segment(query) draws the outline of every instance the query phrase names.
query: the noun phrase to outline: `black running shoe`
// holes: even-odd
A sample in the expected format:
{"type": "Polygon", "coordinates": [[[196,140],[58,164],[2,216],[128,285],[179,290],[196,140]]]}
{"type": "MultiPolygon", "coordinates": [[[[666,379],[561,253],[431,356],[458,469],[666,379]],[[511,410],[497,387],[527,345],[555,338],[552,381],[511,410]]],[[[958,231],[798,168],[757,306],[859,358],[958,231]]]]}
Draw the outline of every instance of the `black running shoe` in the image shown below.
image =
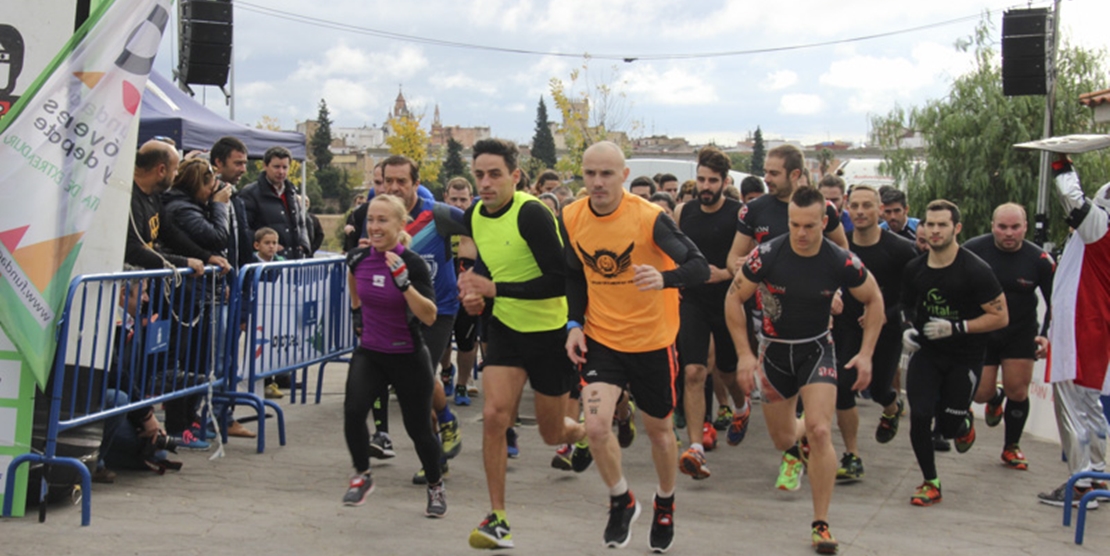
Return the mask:
{"type": "Polygon", "coordinates": [[[604,541],[606,546],[612,548],[622,548],[628,545],[631,537],[630,527],[638,517],[641,511],[641,506],[630,491],[624,495],[611,498],[608,523],[604,533],[604,541]]]}
{"type": "Polygon", "coordinates": [[[933,433],[933,440],[934,450],[937,452],[947,452],[951,450],[951,443],[946,439],[939,433],[933,433]]]}
{"type": "Polygon", "coordinates": [[[655,553],[665,553],[673,545],[674,539],[674,533],[673,514],[674,510],[673,497],[671,503],[665,507],[660,505],[658,494],[653,499],[654,514],[649,539],[649,548],[655,553]]]}
{"type": "Polygon", "coordinates": [[[574,471],[578,473],[584,472],[591,465],[593,458],[587,443],[583,440],[575,445],[571,458],[571,466],[574,471]]]}
{"type": "Polygon", "coordinates": [[[387,433],[378,431],[374,433],[371,438],[369,443],[370,457],[378,459],[389,459],[395,457],[396,453],[393,446],[391,439],[387,433]]]}

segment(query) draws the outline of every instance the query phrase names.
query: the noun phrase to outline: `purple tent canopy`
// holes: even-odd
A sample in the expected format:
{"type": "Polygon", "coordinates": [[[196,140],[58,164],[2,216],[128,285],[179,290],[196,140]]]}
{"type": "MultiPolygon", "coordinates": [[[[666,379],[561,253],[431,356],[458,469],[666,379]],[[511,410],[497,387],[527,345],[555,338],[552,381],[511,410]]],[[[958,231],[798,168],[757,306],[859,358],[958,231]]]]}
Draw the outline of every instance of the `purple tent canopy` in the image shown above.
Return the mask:
{"type": "Polygon", "coordinates": [[[195,150],[208,150],[222,136],[233,136],[243,141],[248,148],[250,158],[260,159],[267,148],[279,145],[290,150],[294,159],[304,160],[306,155],[305,135],[295,132],[277,132],[248,127],[220,116],[199,103],[159,73],[152,71],[142,98],[139,137],[140,144],[156,136],[171,137],[183,152],[195,150]]]}

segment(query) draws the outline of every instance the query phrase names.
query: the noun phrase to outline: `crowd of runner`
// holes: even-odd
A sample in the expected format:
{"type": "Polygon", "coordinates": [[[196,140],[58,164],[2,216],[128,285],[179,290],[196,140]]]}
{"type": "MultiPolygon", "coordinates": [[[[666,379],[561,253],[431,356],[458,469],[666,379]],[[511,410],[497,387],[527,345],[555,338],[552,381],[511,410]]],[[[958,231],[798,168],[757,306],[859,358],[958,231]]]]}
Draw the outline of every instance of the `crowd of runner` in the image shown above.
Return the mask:
{"type": "MultiPolygon", "coordinates": [[[[1106,326],[1110,308],[1110,198],[1106,185],[1092,199],[1084,196],[1075,170],[1064,156],[1053,165],[1056,184],[1075,232],[1062,259],[1060,278],[1052,256],[1028,240],[1025,208],[1009,202],[994,209],[990,233],[960,243],[961,211],[951,200],[933,200],[914,219],[902,190],[849,184],[832,174],[812,185],[802,151],[788,144],[767,152],[763,176],[732,183],[729,157],[712,146],[699,151],[695,179],[682,184],[671,174],[631,179],[620,146],[605,141],[589,146],[582,158],[582,187],[577,196],[550,170],[532,182],[519,166],[513,143],[488,138],[473,145],[473,182],[459,176],[447,182],[441,203],[419,183],[419,165],[405,156],[391,156],[375,166],[370,196],[348,215],[345,245],[357,345],[347,376],[342,425],[355,472],[341,501],[361,506],[375,487],[370,460],[395,457],[387,416],[391,389],[422,466],[412,481],[427,485],[426,516],[446,516],[448,462],[463,448],[454,406],[469,406],[480,390],[483,462],[491,509],[469,535],[470,547],[485,549],[514,547],[506,504],[506,460],[515,456],[519,406],[525,384],[531,385],[538,434],[553,450],[552,467],[581,473],[595,463],[610,498],[603,543],[612,548],[627,546],[643,505],[622,473],[622,451],[637,438],[637,414],[656,470],[648,545],[664,553],[674,544],[679,472],[699,481],[711,478],[710,456],[722,431],[729,446],[742,444],[756,400],[782,462],[774,488],[795,491],[808,473],[814,506],[810,540],[818,553],[835,554],[839,546],[829,527],[834,484],[863,480],[865,455],[859,448],[858,400],[869,399],[883,408],[874,430],[879,445],[893,441],[908,410],[909,436],[923,481],[905,500],[926,507],[944,500],[935,451],[969,451],[976,439],[972,401],[986,404],[985,424],[1006,428],[1000,461],[1018,472],[1030,466],[1020,447],[1035,360],[1051,357],[1056,410],[1069,471],[1105,471],[1107,425],[1098,397],[1110,358],[1106,326]],[[838,459],[833,440],[834,418],[845,450],[838,459]],[[1049,308],[1039,317],[1037,290],[1049,308]]],[[[128,262],[141,267],[218,265],[229,269],[280,251],[295,258],[311,254],[310,226],[287,178],[288,151],[269,152],[258,184],[231,195],[219,181],[236,183],[246,163],[245,145],[222,139],[199,171],[192,201],[221,232],[207,248],[196,233],[181,234],[177,253],[155,251],[158,219],[142,217],[129,246],[128,262]],[[246,244],[233,253],[216,244],[246,244]]],[[[154,141],[141,148],[134,189],[150,200],[177,178],[177,155],[154,141]]],[[[200,442],[190,403],[170,433],[200,442]]],[[[1045,504],[1064,505],[1063,486],[1038,495],[1045,504]]],[[[1105,482],[1082,480],[1073,495],[1106,488],[1105,482]]],[[[133,201],[133,212],[159,212],[133,201]]],[[[161,241],[174,241],[170,225],[161,241]]],[[[252,435],[236,423],[236,435],[252,435]]]]}

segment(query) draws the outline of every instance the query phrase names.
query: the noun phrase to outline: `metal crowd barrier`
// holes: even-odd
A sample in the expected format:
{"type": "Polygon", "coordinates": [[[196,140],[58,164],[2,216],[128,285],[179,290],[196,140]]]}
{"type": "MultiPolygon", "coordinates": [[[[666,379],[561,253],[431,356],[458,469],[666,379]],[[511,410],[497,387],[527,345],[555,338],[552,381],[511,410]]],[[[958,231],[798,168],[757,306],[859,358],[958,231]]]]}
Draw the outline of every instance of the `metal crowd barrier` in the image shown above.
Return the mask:
{"type": "MultiPolygon", "coordinates": [[[[44,451],[15,457],[8,467],[4,492],[14,493],[15,470],[24,463],[43,465],[39,499],[39,520],[44,522],[51,466],[73,467],[81,479],[82,526],[88,526],[91,515],[91,476],[84,463],[75,458],[57,455],[59,433],[112,417],[122,417],[130,411],[222,387],[225,380],[211,372],[218,354],[215,345],[218,307],[225,302],[224,279],[216,274],[218,267],[209,267],[199,279],[189,269],[128,272],[78,276],[71,282],[58,326],[58,343],[51,376],[44,392],[50,396],[44,451]],[[131,401],[118,406],[116,392],[127,394],[131,401]]],[[[4,498],[3,516],[11,516],[13,496],[4,498]]]]}
{"type": "MultiPolygon", "coordinates": [[[[339,257],[253,264],[241,268],[228,313],[245,325],[245,341],[239,341],[240,326],[229,321],[229,359],[235,372],[229,373],[226,391],[213,396],[227,406],[248,405],[257,412],[257,452],[264,452],[266,435],[266,409],[272,410],[276,418],[280,444],[285,445],[284,414],[280,406],[261,395],[264,379],[283,374],[301,372],[301,378],[295,381],[289,395],[294,402],[299,388],[303,404],[307,396],[307,369],[313,365],[320,365],[320,379],[325,364],[342,358],[353,351],[355,342],[351,324],[345,259],[339,257]],[[245,387],[239,388],[237,382],[245,382],[245,387]]],[[[218,418],[225,423],[227,419],[225,412],[218,418]]],[[[317,398],[319,403],[320,382],[318,379],[317,398]]]]}

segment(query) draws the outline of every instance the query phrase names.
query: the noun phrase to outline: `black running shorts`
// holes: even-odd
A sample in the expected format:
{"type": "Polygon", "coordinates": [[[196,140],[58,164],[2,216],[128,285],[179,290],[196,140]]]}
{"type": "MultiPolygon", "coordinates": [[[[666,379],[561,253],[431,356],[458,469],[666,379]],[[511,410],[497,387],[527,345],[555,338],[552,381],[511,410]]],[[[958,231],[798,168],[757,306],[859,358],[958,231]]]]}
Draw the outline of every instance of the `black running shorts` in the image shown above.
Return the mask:
{"type": "Polygon", "coordinates": [[[1010,327],[987,334],[986,349],[983,366],[999,366],[1002,360],[1011,359],[1021,359],[1034,360],[1037,347],[1035,340],[1038,331],[1035,322],[1030,325],[1022,326],[1015,330],[1010,327]]]}
{"type": "Polygon", "coordinates": [[[762,339],[760,347],[760,379],[764,400],[771,403],[790,399],[799,393],[801,387],[809,384],[826,383],[836,386],[837,382],[836,358],[831,334],[826,334],[815,339],[798,343],[786,343],[762,339]]]}
{"type": "Polygon", "coordinates": [[[541,394],[551,396],[562,396],[570,391],[576,376],[574,368],[567,357],[565,348],[566,332],[564,328],[548,331],[523,333],[513,330],[494,317],[490,317],[483,325],[488,345],[484,361],[485,366],[501,366],[522,368],[526,371],[533,390],[541,394]]]}
{"type": "Polygon", "coordinates": [[[682,367],[689,365],[707,366],[710,337],[713,337],[716,359],[716,366],[721,372],[732,373],[736,370],[737,356],[733,341],[725,320],[723,303],[717,304],[716,308],[691,300],[683,300],[680,306],[679,354],[682,367]]]}
{"type": "Polygon", "coordinates": [[[616,351],[594,340],[587,336],[587,361],[582,368],[581,375],[584,383],[605,383],[628,389],[640,410],[653,417],[661,419],[669,417],[674,408],[675,393],[674,385],[678,370],[678,363],[674,346],[648,352],[632,353],[616,351]]]}

